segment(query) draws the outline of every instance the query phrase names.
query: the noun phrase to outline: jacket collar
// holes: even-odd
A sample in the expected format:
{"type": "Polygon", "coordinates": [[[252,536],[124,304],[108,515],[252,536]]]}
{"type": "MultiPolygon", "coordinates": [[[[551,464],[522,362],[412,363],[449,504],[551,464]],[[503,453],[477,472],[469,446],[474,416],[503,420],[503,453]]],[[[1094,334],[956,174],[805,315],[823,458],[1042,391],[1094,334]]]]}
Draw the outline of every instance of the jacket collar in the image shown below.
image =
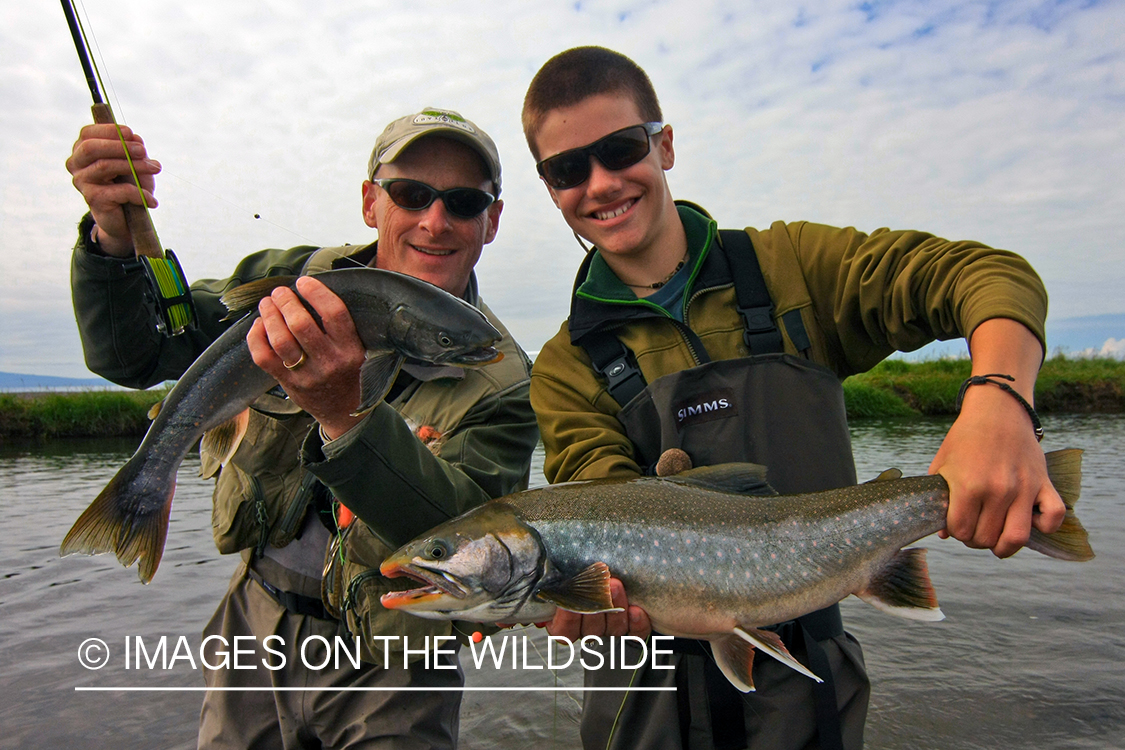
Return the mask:
{"type": "MultiPolygon", "coordinates": [[[[621,282],[605,262],[595,247],[587,255],[579,269],[574,286],[568,329],[572,344],[579,345],[580,339],[594,331],[615,327],[632,320],[651,317],[669,317],[662,308],[644,299],[638,299],[634,293],[621,282]]],[[[684,201],[676,201],[677,209],[687,237],[689,262],[693,266],[685,292],[685,299],[689,298],[693,290],[730,282],[730,275],[721,245],[717,241],[717,223],[698,205],[684,201]]]]}

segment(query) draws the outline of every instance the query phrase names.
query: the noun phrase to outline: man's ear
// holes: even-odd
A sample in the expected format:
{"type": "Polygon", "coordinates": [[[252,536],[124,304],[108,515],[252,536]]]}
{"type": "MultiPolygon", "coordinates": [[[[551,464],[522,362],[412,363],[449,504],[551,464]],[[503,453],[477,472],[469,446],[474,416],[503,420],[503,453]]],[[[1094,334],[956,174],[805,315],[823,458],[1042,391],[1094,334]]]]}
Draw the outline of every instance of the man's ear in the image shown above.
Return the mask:
{"type": "Polygon", "coordinates": [[[674,165],[675,158],[673,144],[673,133],[671,125],[665,125],[661,135],[661,140],[658,146],[662,168],[666,171],[671,169],[674,165]]]}
{"type": "Polygon", "coordinates": [[[485,238],[483,244],[489,244],[494,240],[497,233],[501,214],[503,207],[503,200],[497,200],[488,207],[486,219],[488,223],[485,238]]]}
{"type": "Polygon", "coordinates": [[[362,212],[365,223],[372,228],[378,228],[375,206],[377,194],[377,186],[369,180],[365,180],[362,187],[362,212]]]}

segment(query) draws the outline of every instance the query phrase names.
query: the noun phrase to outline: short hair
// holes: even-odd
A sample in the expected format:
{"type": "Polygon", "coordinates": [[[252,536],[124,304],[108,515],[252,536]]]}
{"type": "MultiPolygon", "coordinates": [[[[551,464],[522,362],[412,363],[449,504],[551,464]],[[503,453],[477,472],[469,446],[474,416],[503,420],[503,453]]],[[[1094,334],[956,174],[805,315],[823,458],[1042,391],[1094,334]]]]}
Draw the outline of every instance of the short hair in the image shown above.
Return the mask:
{"type": "Polygon", "coordinates": [[[534,140],[545,118],[552,110],[575,105],[591,96],[610,93],[623,93],[632,97],[645,122],[663,122],[663,117],[654,87],[644,70],[632,60],[623,54],[599,46],[585,46],[570,49],[556,55],[546,62],[533,78],[524,100],[522,118],[524,134],[534,158],[540,159],[534,140]]]}

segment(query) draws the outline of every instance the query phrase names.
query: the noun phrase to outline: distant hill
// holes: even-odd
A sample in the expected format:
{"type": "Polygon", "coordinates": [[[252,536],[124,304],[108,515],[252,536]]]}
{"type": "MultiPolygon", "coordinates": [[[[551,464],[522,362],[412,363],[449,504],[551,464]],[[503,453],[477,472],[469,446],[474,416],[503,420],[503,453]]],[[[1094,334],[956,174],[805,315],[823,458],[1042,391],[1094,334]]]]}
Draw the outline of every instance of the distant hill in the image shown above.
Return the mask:
{"type": "Polygon", "coordinates": [[[104,388],[119,389],[120,387],[100,377],[82,378],[73,378],[0,372],[0,391],[5,391],[88,388],[104,388]]]}

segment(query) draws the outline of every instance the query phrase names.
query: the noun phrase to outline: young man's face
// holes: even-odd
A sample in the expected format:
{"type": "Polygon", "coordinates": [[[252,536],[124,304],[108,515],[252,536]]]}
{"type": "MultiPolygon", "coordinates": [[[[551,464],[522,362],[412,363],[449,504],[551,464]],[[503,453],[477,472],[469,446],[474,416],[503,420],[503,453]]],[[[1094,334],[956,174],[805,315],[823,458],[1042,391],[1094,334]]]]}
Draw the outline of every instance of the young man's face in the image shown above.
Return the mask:
{"type": "MultiPolygon", "coordinates": [[[[375,267],[407,274],[429,282],[459,297],[465,291],[470,274],[481,254],[483,246],[495,238],[503,202],[496,201],[478,216],[466,219],[451,214],[439,198],[422,210],[406,210],[395,204],[384,189],[366,180],[363,190],[363,215],[367,224],[380,230],[375,267]]],[[[403,178],[422,182],[440,191],[458,187],[470,187],[492,192],[493,188],[479,156],[466,145],[442,137],[428,136],[413,143],[392,162],[379,167],[376,178],[403,178]]]]}
{"type": "MultiPolygon", "coordinates": [[[[595,157],[591,156],[591,171],[588,179],[575,187],[565,189],[547,188],[569,227],[610,256],[617,255],[642,257],[658,240],[670,220],[679,222],[663,173],[674,165],[671,128],[666,129],[650,139],[650,153],[638,163],[618,171],[609,170],[595,157]]],[[[540,160],[571,149],[586,146],[615,131],[645,122],[635,102],[627,94],[600,94],[588,98],[573,106],[552,110],[545,116],[535,140],[540,160]]]]}

